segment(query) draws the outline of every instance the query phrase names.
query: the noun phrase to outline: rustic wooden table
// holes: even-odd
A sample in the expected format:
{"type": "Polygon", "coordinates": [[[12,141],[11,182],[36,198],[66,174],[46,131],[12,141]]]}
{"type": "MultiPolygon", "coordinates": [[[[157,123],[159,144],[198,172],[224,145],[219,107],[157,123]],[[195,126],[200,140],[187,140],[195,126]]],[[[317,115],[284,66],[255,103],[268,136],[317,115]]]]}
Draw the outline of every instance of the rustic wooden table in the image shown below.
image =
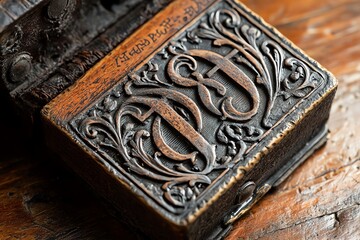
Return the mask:
{"type": "MultiPolygon", "coordinates": [[[[243,0],[245,4],[274,26],[312,57],[335,74],[339,81],[339,89],[332,109],[329,125],[331,132],[327,145],[318,151],[300,167],[279,188],[274,190],[259,203],[239,222],[235,226],[227,239],[360,239],[360,85],[360,0],[303,0],[299,1],[287,0],[243,0]]],[[[61,164],[56,157],[28,139],[20,128],[15,117],[8,117],[9,108],[3,103],[0,121],[0,127],[2,135],[0,142],[0,239],[132,239],[136,236],[120,223],[114,210],[108,207],[104,201],[92,193],[84,183],[61,164]]]]}

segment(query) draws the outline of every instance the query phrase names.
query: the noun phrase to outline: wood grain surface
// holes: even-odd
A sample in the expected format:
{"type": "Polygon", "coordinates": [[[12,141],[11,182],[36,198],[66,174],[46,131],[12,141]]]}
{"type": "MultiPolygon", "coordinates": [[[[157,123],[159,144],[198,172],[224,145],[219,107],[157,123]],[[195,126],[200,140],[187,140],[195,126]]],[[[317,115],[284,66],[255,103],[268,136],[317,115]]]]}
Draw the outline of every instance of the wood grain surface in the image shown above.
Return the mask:
{"type": "MultiPolygon", "coordinates": [[[[360,97],[360,0],[325,0],[321,1],[309,0],[296,1],[274,0],[244,0],[243,2],[300,47],[309,55],[331,71],[339,79],[339,89],[332,109],[329,125],[331,132],[327,145],[318,151],[292,174],[279,188],[275,189],[260,202],[239,222],[235,225],[228,239],[360,239],[360,97]]],[[[81,180],[62,165],[55,155],[46,151],[43,146],[27,137],[25,132],[21,129],[15,116],[11,115],[5,102],[1,101],[2,109],[0,125],[3,136],[0,141],[1,152],[0,163],[0,239],[129,239],[140,238],[124,226],[118,219],[115,212],[100,198],[91,192],[81,180]]]]}

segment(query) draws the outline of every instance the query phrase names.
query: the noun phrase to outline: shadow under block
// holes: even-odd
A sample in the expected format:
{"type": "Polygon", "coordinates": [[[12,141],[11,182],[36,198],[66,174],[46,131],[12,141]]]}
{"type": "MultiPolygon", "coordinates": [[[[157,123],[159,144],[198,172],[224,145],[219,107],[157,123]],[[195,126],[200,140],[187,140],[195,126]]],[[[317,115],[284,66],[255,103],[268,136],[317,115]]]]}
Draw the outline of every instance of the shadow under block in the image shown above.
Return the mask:
{"type": "Polygon", "coordinates": [[[174,1],[127,38],[65,91],[45,106],[42,112],[45,134],[50,147],[62,154],[67,163],[97,191],[114,204],[129,223],[151,237],[165,239],[170,236],[175,239],[221,238],[230,230],[233,222],[237,220],[272,187],[277,185],[311,153],[326,141],[326,124],[337,84],[333,76],[303,53],[279,33],[240,3],[236,1],[187,0],[183,1],[174,1]]]}

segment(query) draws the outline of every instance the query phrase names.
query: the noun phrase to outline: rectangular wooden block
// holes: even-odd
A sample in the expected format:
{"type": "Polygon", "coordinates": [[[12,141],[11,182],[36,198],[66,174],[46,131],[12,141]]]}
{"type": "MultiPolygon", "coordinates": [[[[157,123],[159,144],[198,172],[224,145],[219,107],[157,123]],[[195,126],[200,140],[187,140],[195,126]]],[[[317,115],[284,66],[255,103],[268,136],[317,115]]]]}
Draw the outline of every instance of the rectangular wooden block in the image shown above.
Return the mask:
{"type": "Polygon", "coordinates": [[[68,164],[92,186],[117,207],[127,221],[151,237],[182,239],[221,238],[230,230],[233,222],[237,220],[272,187],[278,184],[313,151],[324,143],[327,131],[326,124],[337,83],[333,76],[304,54],[279,33],[236,0],[215,1],[211,0],[181,0],[173,2],[136,31],[92,68],[71,87],[48,104],[42,111],[46,136],[50,146],[63,155],[68,164]]]}

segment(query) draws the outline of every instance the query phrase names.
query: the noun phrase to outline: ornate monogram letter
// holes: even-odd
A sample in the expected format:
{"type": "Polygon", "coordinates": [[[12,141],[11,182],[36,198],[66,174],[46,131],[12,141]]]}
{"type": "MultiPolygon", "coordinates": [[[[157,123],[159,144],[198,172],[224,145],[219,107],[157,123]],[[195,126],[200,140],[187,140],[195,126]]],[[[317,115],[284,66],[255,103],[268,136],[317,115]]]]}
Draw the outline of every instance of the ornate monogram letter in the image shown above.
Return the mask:
{"type": "Polygon", "coordinates": [[[201,199],[205,192],[213,186],[226,170],[242,165],[246,156],[256,142],[261,140],[272,127],[303,98],[307,96],[322,83],[323,77],[317,72],[311,69],[301,60],[296,58],[285,48],[276,43],[266,30],[249,21],[237,7],[231,2],[218,4],[216,10],[205,15],[156,54],[152,58],[146,65],[131,73],[107,96],[81,117],[71,124],[87,146],[91,148],[106,162],[112,164],[144,192],[170,212],[180,214],[201,199]]]}

